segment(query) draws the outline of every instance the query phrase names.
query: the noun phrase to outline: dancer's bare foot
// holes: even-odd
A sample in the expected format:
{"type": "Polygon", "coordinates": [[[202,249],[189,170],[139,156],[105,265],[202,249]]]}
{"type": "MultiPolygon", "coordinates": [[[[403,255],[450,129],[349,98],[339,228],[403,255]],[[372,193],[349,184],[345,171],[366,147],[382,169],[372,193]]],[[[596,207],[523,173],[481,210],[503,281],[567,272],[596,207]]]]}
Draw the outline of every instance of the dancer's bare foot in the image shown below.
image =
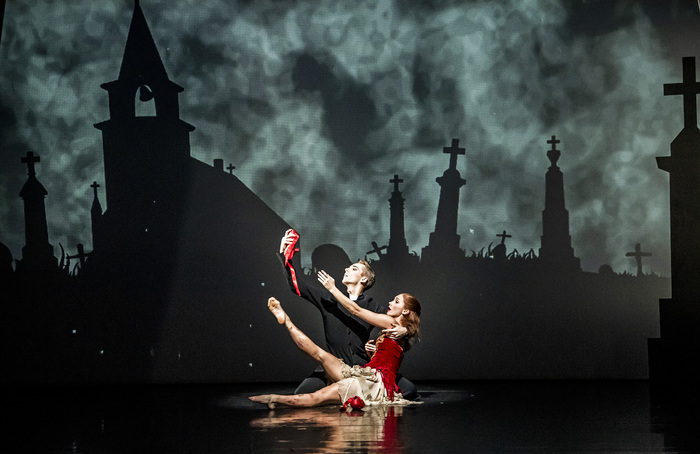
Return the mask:
{"type": "Polygon", "coordinates": [[[279,324],[285,324],[287,319],[287,315],[283,309],[282,310],[281,304],[276,298],[270,297],[268,301],[268,308],[276,318],[279,324]]]}
{"type": "Polygon", "coordinates": [[[250,395],[249,400],[267,405],[268,409],[273,409],[277,406],[274,399],[274,395],[259,395],[257,396],[251,396],[250,395]]]}

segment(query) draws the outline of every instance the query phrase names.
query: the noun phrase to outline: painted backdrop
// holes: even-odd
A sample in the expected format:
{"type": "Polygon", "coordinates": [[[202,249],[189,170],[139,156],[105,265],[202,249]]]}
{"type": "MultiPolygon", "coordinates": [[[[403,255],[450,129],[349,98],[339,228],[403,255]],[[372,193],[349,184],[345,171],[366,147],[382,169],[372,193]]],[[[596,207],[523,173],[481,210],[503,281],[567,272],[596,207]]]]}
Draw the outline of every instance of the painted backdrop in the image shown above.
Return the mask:
{"type": "Polygon", "coordinates": [[[292,226],[303,236],[299,265],[312,275],[312,252],[329,243],[341,247],[350,261],[367,257],[377,269],[378,283],[371,296],[383,302],[401,290],[416,294],[424,305],[424,336],[403,367],[412,378],[638,378],[647,376],[646,339],[658,336],[658,299],[670,296],[668,176],[655,165],[683,125],[682,99],[663,95],[663,84],[682,80],[681,57],[696,55],[698,9],[692,2],[531,0],[520,2],[491,1],[363,2],[26,1],[8,1],[5,7],[0,49],[0,228],[9,312],[5,337],[20,379],[74,379],[245,381],[302,378],[312,367],[277,330],[263,304],[270,293],[289,300],[290,312],[321,343],[319,315],[288,291],[275,253],[284,230],[292,226]],[[20,191],[42,186],[47,261],[32,269],[29,226],[42,216],[20,191]]]}

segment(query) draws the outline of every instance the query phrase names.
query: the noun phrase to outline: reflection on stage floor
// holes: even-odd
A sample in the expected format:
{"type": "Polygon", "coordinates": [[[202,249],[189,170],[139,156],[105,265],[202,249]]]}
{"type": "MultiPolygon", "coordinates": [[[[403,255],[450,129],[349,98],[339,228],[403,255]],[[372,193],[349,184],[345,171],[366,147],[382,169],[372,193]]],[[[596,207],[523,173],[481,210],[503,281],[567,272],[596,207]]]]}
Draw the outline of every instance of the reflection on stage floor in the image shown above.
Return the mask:
{"type": "Polygon", "coordinates": [[[695,408],[665,406],[650,398],[650,384],[646,381],[473,381],[419,383],[420,403],[404,407],[375,407],[345,412],[335,405],[306,409],[279,407],[273,410],[249,401],[248,396],[261,393],[291,393],[295,384],[130,386],[5,386],[10,422],[4,426],[2,452],[93,453],[152,452],[173,453],[462,453],[657,452],[700,452],[696,431],[698,420],[695,408]]]}

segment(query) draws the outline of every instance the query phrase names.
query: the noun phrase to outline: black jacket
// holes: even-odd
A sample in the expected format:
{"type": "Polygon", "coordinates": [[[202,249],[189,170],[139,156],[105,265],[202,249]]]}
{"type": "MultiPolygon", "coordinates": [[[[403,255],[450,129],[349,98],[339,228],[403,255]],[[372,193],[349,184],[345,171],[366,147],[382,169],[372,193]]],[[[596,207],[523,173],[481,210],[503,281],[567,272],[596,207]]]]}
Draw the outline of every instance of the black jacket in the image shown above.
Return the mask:
{"type": "MultiPolygon", "coordinates": [[[[370,361],[364,347],[374,327],[370,324],[350,314],[325,288],[309,284],[309,278],[295,268],[298,286],[302,297],[314,305],[320,312],[322,317],[327,350],[335,356],[342,359],[347,365],[363,365],[370,361]]],[[[359,306],[374,312],[379,312],[380,307],[372,298],[361,294],[356,302],[359,306]]],[[[284,267],[287,280],[292,292],[296,294],[290,270],[284,267]]],[[[284,266],[284,257],[282,253],[277,255],[284,266]]]]}

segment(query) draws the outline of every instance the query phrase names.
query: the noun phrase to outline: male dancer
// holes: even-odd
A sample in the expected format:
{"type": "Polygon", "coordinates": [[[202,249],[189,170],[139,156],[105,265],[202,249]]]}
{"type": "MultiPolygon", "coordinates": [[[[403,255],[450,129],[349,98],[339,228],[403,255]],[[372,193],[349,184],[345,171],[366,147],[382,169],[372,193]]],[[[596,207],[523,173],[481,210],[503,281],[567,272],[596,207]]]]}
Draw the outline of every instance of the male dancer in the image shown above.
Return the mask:
{"type": "MultiPolygon", "coordinates": [[[[292,263],[292,256],[298,251],[297,244],[300,236],[291,229],[286,232],[280,243],[279,257],[284,265],[290,289],[295,293],[313,304],[320,312],[322,316],[327,350],[350,366],[366,364],[369,360],[365,347],[369,340],[373,327],[366,322],[349,314],[345,308],[324,288],[307,285],[304,278],[298,274],[292,263]]],[[[347,287],[348,297],[364,308],[376,312],[380,312],[380,305],[363,293],[374,285],[374,272],[367,261],[361,260],[347,267],[341,281],[347,287]]],[[[313,393],[327,385],[325,373],[320,366],[296,388],[295,394],[313,393]]],[[[405,398],[411,399],[417,396],[414,384],[402,377],[398,384],[405,398]]],[[[385,335],[396,338],[406,334],[406,328],[398,326],[392,329],[384,330],[385,335]]]]}

